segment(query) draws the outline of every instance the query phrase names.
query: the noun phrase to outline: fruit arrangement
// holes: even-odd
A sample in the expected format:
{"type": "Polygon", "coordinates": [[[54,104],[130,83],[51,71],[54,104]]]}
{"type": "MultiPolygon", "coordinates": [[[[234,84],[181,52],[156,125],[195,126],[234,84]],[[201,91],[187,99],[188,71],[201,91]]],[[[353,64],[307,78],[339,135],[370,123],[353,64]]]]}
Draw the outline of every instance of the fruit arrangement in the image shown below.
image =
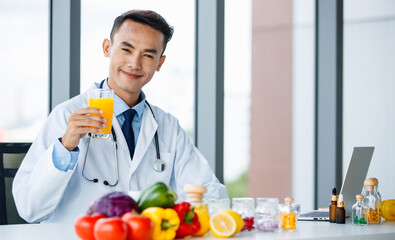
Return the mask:
{"type": "Polygon", "coordinates": [[[170,240],[176,238],[183,238],[189,236],[204,236],[210,229],[214,236],[223,238],[232,236],[239,232],[244,227],[244,222],[239,214],[230,210],[224,210],[219,212],[210,218],[206,210],[194,206],[187,202],[175,203],[177,196],[171,189],[163,183],[157,182],[144,190],[141,194],[137,202],[128,195],[120,192],[113,192],[106,195],[97,200],[91,205],[86,214],[77,218],[74,224],[76,234],[80,239],[85,240],[145,240],[149,239],[156,240],[170,240]]]}

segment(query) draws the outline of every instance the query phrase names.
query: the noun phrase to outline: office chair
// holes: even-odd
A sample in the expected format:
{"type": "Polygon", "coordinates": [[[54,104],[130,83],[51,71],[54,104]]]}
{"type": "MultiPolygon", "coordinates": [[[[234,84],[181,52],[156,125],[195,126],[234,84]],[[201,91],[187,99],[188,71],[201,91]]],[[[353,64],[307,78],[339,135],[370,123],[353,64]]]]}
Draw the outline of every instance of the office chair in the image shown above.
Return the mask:
{"type": "Polygon", "coordinates": [[[12,189],[12,183],[18,169],[25,155],[30,147],[32,143],[6,143],[2,142],[4,143],[0,143],[0,225],[22,223],[26,223],[19,215],[16,208],[11,189],[12,189]]]}

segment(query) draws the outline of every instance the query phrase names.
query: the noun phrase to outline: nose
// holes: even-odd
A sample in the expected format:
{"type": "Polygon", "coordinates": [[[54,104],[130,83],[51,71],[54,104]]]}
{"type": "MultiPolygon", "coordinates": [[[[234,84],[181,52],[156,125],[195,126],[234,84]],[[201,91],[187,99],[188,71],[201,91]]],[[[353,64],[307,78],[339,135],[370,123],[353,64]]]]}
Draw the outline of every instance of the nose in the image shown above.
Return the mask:
{"type": "Polygon", "coordinates": [[[141,56],[138,54],[133,54],[128,57],[127,64],[128,68],[135,70],[140,70],[141,68],[141,56]]]}

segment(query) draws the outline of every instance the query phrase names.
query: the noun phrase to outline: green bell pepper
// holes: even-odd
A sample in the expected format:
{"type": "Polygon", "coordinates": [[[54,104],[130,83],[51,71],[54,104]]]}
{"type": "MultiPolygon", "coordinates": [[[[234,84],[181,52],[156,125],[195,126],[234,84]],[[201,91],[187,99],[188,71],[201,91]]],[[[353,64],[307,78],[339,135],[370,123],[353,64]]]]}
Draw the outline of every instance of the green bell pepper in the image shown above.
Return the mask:
{"type": "Polygon", "coordinates": [[[174,205],[175,200],[177,200],[177,195],[165,184],[161,182],[158,182],[154,184],[145,189],[141,194],[137,202],[139,207],[140,211],[142,211],[149,207],[153,207],[172,208],[174,205]]]}

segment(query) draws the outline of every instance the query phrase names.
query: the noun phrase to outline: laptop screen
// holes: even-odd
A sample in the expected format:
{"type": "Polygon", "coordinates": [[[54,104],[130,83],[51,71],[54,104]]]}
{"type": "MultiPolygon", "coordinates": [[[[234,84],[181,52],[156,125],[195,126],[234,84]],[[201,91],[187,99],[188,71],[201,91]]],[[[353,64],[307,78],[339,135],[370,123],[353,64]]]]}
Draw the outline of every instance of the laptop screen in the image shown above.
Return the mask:
{"type": "Polygon", "coordinates": [[[361,194],[363,186],[364,181],[366,177],[374,150],[374,147],[355,147],[344,179],[340,193],[344,196],[346,215],[349,216],[351,215],[351,210],[356,201],[356,195],[361,194]]]}

